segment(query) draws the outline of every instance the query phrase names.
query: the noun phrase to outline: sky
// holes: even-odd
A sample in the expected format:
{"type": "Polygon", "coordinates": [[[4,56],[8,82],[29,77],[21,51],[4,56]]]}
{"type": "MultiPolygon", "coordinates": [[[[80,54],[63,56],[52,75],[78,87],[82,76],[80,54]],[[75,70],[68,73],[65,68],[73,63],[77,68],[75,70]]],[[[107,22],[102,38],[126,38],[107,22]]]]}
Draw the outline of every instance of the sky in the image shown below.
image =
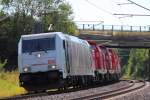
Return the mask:
{"type": "MultiPolygon", "coordinates": [[[[131,3],[127,0],[66,0],[72,7],[74,13],[73,14],[74,21],[75,21],[78,23],[101,23],[105,25],[122,25],[145,26],[149,26],[150,24],[150,16],[132,16],[134,17],[128,16],[117,16],[112,14],[135,14],[150,15],[150,11],[144,9],[134,4],[130,4],[118,5],[120,4],[127,3],[131,3]]],[[[149,9],[150,9],[150,0],[130,0],[135,2],[137,2],[136,3],[145,7],[149,9]]]]}

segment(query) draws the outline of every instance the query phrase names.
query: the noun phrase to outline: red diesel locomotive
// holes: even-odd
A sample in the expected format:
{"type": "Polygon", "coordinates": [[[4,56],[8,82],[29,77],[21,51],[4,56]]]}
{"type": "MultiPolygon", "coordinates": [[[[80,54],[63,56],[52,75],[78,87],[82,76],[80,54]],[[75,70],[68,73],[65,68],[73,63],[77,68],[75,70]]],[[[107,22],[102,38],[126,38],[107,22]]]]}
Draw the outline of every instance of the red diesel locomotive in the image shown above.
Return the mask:
{"type": "Polygon", "coordinates": [[[98,45],[94,42],[90,41],[87,42],[91,45],[92,52],[93,62],[92,66],[94,70],[96,79],[98,80],[96,81],[108,81],[119,80],[120,75],[121,71],[120,64],[120,60],[119,58],[116,50],[111,48],[106,48],[106,47],[102,45],[98,45]]]}

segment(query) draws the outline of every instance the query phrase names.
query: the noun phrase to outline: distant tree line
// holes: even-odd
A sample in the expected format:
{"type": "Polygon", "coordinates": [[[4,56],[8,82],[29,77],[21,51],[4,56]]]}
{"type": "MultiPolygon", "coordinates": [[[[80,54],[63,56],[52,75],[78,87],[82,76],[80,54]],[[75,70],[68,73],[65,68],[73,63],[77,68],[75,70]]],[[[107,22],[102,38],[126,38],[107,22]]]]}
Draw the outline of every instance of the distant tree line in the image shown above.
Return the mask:
{"type": "Polygon", "coordinates": [[[5,59],[7,59],[7,65],[6,63],[5,68],[5,69],[10,71],[16,69],[17,67],[17,51],[18,47],[17,47],[20,36],[26,34],[38,33],[37,29],[38,30],[44,32],[53,31],[59,31],[67,33],[72,34],[75,32],[76,26],[74,22],[73,23],[72,9],[70,5],[64,0],[1,0],[0,3],[0,51],[0,61],[2,62],[6,61],[5,59]]]}
{"type": "Polygon", "coordinates": [[[140,78],[144,79],[148,79],[148,76],[150,72],[149,71],[149,53],[148,55],[149,50],[147,49],[131,49],[129,53],[127,53],[129,56],[128,60],[126,64],[124,64],[123,69],[124,76],[125,75],[129,77],[139,79],[139,78],[142,79],[140,78]]]}

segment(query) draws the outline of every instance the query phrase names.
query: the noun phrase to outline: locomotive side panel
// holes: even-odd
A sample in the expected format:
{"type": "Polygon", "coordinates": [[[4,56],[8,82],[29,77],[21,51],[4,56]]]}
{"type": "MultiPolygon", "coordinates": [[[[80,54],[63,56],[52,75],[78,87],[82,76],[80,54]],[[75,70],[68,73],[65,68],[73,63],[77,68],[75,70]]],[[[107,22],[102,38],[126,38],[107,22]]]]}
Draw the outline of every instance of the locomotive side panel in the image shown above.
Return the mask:
{"type": "Polygon", "coordinates": [[[78,41],[73,41],[69,40],[68,43],[68,49],[69,59],[70,73],[68,73],[72,76],[79,75],[93,75],[93,71],[91,67],[92,65],[91,54],[90,50],[90,46],[82,41],[78,39],[76,40],[78,41]]]}

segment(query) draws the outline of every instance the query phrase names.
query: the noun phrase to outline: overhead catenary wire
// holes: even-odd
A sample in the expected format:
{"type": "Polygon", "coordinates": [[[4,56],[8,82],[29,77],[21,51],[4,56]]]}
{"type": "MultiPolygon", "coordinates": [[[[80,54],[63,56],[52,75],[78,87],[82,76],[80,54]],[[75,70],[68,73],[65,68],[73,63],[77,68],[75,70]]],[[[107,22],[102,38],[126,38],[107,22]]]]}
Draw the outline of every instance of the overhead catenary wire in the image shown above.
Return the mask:
{"type": "MultiPolygon", "coordinates": [[[[121,15],[127,17],[140,16],[150,16],[149,14],[118,14],[114,13],[113,15],[121,15]]],[[[135,5],[144,9],[150,11],[150,9],[147,8],[139,4],[137,4],[137,3],[130,0],[126,0],[130,2],[131,3],[125,3],[128,4],[135,4],[135,5]]],[[[119,18],[123,18],[125,17],[121,17],[119,18]]]]}
{"type": "Polygon", "coordinates": [[[119,15],[130,16],[130,17],[135,16],[150,16],[150,15],[146,14],[120,14],[114,13],[114,15],[119,15]]]}
{"type": "Polygon", "coordinates": [[[93,3],[88,0],[85,0],[86,2],[98,9],[114,17],[118,19],[120,23],[121,22],[122,23],[119,17],[115,16],[112,12],[106,10],[93,3]]]}
{"type": "Polygon", "coordinates": [[[116,5],[123,5],[132,4],[134,3],[120,3],[118,4],[116,5]]]}
{"type": "Polygon", "coordinates": [[[93,6],[98,9],[102,11],[111,15],[112,15],[114,14],[104,9],[93,3],[88,0],[85,0],[85,1],[93,6]]]}
{"type": "Polygon", "coordinates": [[[132,2],[130,3],[134,4],[146,10],[150,11],[150,9],[147,8],[139,4],[137,4],[137,3],[130,0],[127,1],[132,2]]]}

